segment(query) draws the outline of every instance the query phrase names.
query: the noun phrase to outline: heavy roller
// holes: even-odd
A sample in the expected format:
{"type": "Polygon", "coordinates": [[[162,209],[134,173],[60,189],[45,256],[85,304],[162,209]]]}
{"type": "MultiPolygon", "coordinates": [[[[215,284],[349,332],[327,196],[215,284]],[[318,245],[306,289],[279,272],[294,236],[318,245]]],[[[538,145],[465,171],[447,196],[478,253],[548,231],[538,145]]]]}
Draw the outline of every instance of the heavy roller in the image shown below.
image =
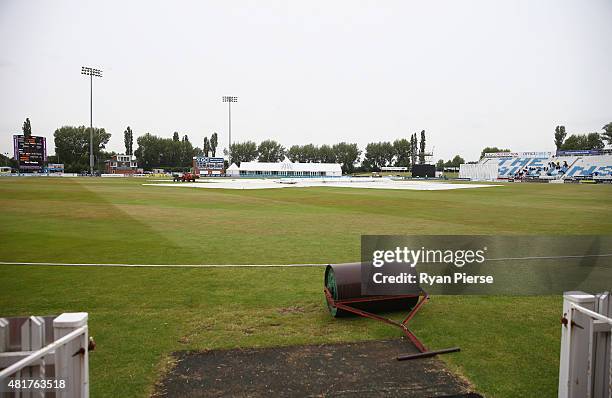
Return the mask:
{"type": "Polygon", "coordinates": [[[328,308],[332,316],[336,318],[353,315],[361,316],[387,323],[400,328],[402,332],[416,347],[420,352],[416,354],[398,355],[397,360],[403,360],[434,356],[440,354],[459,351],[458,347],[439,350],[428,350],[418,338],[409,330],[408,325],[410,321],[429,298],[426,292],[422,290],[417,294],[401,295],[367,296],[361,294],[361,263],[336,264],[327,265],[324,278],[324,292],[328,308]],[[376,314],[400,310],[409,311],[406,317],[401,322],[376,314]]]}

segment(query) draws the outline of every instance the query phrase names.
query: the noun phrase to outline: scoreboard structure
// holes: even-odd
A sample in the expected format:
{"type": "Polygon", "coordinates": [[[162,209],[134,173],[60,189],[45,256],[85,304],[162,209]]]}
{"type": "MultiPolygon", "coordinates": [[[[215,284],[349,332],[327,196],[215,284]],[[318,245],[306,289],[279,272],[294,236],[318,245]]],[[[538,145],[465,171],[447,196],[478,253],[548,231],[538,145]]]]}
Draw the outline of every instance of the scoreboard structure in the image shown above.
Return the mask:
{"type": "Polygon", "coordinates": [[[18,163],[19,172],[42,172],[44,168],[47,158],[46,137],[35,136],[13,135],[14,151],[14,157],[18,163]]]}
{"type": "Polygon", "coordinates": [[[423,178],[435,178],[435,165],[429,164],[415,164],[412,168],[412,177],[423,178]]]}
{"type": "Polygon", "coordinates": [[[224,165],[224,159],[217,157],[209,157],[197,156],[193,158],[193,165],[194,173],[198,174],[201,176],[220,176],[225,174],[224,165]]]}

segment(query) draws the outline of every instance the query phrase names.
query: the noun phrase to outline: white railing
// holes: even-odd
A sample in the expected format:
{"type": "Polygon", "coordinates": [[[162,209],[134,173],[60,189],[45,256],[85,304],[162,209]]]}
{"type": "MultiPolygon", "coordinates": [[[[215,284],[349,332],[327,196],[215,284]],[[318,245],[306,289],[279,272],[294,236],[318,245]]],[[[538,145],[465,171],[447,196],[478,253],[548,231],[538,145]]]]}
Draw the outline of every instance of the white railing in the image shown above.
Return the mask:
{"type": "Polygon", "coordinates": [[[87,320],[88,313],[64,313],[57,317],[0,318],[0,386],[1,390],[16,397],[43,397],[50,393],[59,398],[89,397],[88,348],[89,344],[87,320]],[[47,336],[48,325],[51,320],[53,336],[47,336]]]}
{"type": "Polygon", "coordinates": [[[612,295],[607,292],[595,295],[579,292],[568,292],[564,294],[558,397],[563,398],[612,398],[612,295]]]}

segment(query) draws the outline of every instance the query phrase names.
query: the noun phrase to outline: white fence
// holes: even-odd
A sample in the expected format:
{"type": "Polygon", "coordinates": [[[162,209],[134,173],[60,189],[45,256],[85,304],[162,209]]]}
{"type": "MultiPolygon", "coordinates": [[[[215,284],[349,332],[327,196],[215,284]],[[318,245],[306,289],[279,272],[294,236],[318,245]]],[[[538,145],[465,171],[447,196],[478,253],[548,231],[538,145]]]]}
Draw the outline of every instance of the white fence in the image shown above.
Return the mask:
{"type": "Polygon", "coordinates": [[[609,292],[593,295],[582,292],[566,292],[564,296],[563,313],[558,398],[612,398],[612,368],[611,364],[612,352],[611,334],[612,330],[612,298],[609,292]]]}
{"type": "Polygon", "coordinates": [[[65,313],[55,317],[33,317],[0,318],[0,397],[37,397],[54,396],[60,398],[89,397],[88,357],[89,345],[87,320],[88,313],[65,313]]]}

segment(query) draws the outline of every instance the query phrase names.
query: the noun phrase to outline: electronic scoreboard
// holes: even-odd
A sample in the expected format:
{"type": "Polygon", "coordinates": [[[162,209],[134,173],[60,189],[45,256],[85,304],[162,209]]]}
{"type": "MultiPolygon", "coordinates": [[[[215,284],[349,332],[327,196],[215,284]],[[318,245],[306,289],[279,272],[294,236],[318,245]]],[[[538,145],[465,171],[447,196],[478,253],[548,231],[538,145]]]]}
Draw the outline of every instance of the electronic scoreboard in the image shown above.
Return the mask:
{"type": "Polygon", "coordinates": [[[46,145],[46,137],[34,136],[14,135],[14,157],[18,162],[19,171],[32,172],[42,172],[47,158],[46,145]]]}
{"type": "Polygon", "coordinates": [[[218,176],[224,174],[224,159],[216,157],[209,157],[197,156],[193,158],[193,165],[194,173],[198,174],[201,176],[218,176]]]}

